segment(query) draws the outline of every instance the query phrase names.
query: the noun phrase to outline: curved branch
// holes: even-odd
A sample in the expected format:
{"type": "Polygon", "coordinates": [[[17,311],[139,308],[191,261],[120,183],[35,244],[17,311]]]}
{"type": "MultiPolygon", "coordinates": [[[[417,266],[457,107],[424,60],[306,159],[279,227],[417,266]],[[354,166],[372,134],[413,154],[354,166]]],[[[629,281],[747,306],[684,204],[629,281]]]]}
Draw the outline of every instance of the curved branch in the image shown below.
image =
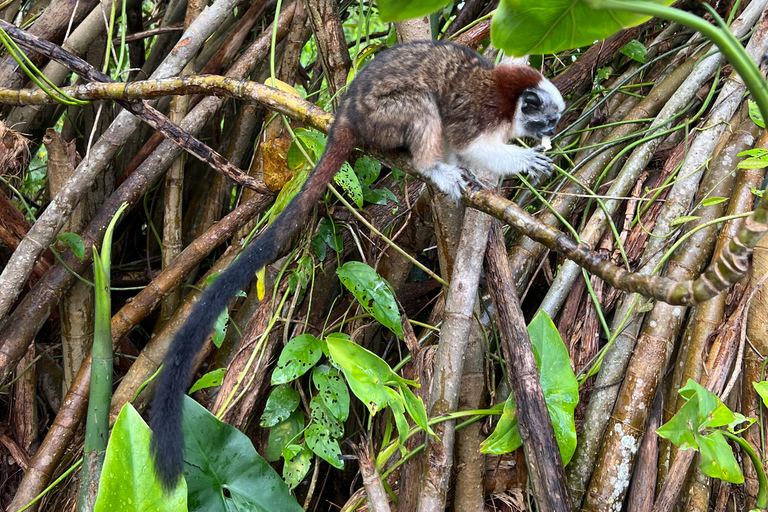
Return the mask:
{"type": "MultiPolygon", "coordinates": [[[[697,280],[680,282],[659,276],[645,276],[628,271],[611,263],[600,255],[577,243],[560,231],[543,223],[512,202],[488,190],[466,190],[462,199],[466,204],[504,221],[530,238],[573,261],[618,289],[676,305],[694,305],[710,299],[736,282],[746,273],[749,257],[757,242],[768,229],[768,202],[761,200],[752,215],[744,220],[737,235],[718,259],[697,280]]],[[[327,131],[334,117],[313,104],[285,92],[254,82],[214,75],[204,75],[133,82],[129,84],[115,83],[93,83],[63,89],[77,99],[129,99],[150,98],[164,95],[202,93],[259,102],[270,109],[306,123],[322,131],[327,131]]],[[[44,93],[31,90],[11,91],[0,88],[0,103],[19,102],[49,102],[44,93]]],[[[417,176],[407,160],[401,156],[372,153],[380,159],[417,176]]],[[[429,176],[418,176],[422,180],[429,181],[429,176]]]]}

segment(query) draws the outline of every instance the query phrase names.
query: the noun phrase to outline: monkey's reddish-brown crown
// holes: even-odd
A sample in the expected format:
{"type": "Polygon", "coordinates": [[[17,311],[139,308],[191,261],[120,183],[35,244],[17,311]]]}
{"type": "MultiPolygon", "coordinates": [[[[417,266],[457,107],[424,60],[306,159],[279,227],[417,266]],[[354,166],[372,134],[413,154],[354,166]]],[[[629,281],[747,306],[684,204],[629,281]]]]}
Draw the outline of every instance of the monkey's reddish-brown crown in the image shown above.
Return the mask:
{"type": "Polygon", "coordinates": [[[502,102],[501,110],[510,118],[514,115],[518,99],[525,89],[538,85],[544,78],[540,72],[528,66],[506,65],[501,65],[494,68],[495,87],[502,102]]]}

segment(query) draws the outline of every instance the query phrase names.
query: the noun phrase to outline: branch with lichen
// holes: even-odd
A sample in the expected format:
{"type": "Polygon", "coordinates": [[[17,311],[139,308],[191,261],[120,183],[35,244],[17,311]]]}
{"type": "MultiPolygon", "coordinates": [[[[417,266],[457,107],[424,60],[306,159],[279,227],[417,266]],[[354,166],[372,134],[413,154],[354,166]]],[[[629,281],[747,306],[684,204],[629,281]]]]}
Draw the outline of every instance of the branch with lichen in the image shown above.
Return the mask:
{"type": "MultiPolygon", "coordinates": [[[[757,242],[768,229],[768,203],[762,199],[751,216],[744,220],[737,234],[717,261],[713,262],[704,274],[695,280],[681,282],[658,276],[644,276],[619,267],[582,245],[578,244],[562,232],[541,222],[511,201],[503,198],[489,190],[465,190],[463,200],[466,204],[504,221],[530,238],[573,261],[618,289],[673,304],[685,305],[701,303],[715,296],[739,280],[746,272],[749,258],[757,242]]],[[[62,89],[76,99],[142,99],[168,95],[202,93],[258,102],[270,109],[306,123],[322,131],[327,131],[334,117],[315,105],[295,96],[259,83],[213,75],[141,81],[129,83],[93,83],[62,89]]],[[[0,103],[20,104],[37,102],[46,103],[50,101],[43,92],[32,90],[9,91],[0,89],[0,103]]],[[[415,171],[404,158],[388,154],[379,155],[383,161],[393,163],[396,167],[415,175],[415,171]]],[[[428,180],[428,176],[417,177],[428,180]]]]}
{"type": "MultiPolygon", "coordinates": [[[[317,106],[291,94],[256,82],[217,75],[195,75],[124,83],[110,83],[94,82],[61,89],[75,99],[90,100],[143,100],[172,95],[182,95],[199,94],[230,97],[241,100],[258,102],[267,108],[290,117],[325,132],[328,130],[333,120],[333,115],[317,106]]],[[[31,105],[54,104],[55,100],[39,89],[0,89],[0,104],[17,105],[31,105]]]]}
{"type": "MultiPolygon", "coordinates": [[[[187,133],[178,125],[149,105],[143,102],[130,99],[116,99],[118,104],[193,155],[219,172],[225,175],[242,185],[262,193],[270,193],[269,189],[262,183],[238,169],[219,154],[197,138],[187,133]]],[[[52,43],[38,38],[27,32],[7,22],[0,20],[0,27],[21,46],[39,53],[59,62],[83,78],[94,82],[115,83],[109,76],[95,68],[87,62],[52,43]]]]}

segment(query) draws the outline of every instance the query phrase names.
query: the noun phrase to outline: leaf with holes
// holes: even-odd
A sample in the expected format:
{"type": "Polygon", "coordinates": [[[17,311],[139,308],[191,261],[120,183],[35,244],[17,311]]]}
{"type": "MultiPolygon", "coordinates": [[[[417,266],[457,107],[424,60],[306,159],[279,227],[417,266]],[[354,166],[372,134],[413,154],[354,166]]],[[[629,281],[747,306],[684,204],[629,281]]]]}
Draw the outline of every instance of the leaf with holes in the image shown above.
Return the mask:
{"type": "Polygon", "coordinates": [[[276,387],[272,390],[267,400],[261,419],[260,427],[271,427],[288,418],[293,411],[298,407],[300,399],[299,393],[289,385],[282,384],[276,387]]]}
{"type": "Polygon", "coordinates": [[[336,468],[343,469],[343,463],[340,459],[341,451],[337,439],[333,438],[322,426],[315,424],[311,424],[305,431],[305,435],[306,443],[313,452],[328,462],[336,468]]]}
{"type": "Polygon", "coordinates": [[[347,387],[338,371],[338,370],[327,365],[320,365],[314,368],[312,375],[312,382],[318,390],[318,395],[323,401],[328,408],[339,421],[343,422],[348,418],[350,401],[349,392],[347,387]]]}
{"type": "Polygon", "coordinates": [[[361,262],[349,261],[337,270],[337,274],[344,285],[350,290],[366,311],[373,315],[376,320],[396,334],[401,340],[403,336],[400,316],[393,292],[388,282],[378,275],[373,268],[361,262]]]}
{"type": "Polygon", "coordinates": [[[304,334],[294,338],[283,348],[272,376],[272,386],[289,382],[299,377],[315,365],[322,355],[322,341],[309,334],[304,334]]]}
{"type": "Polygon", "coordinates": [[[341,437],[343,434],[343,426],[334,416],[330,410],[321,399],[316,396],[310,401],[310,413],[312,423],[322,426],[332,437],[337,438],[341,437]]]}
{"type": "Polygon", "coordinates": [[[285,462],[283,469],[283,478],[291,490],[295,488],[303,481],[311,466],[312,452],[305,444],[297,445],[292,443],[283,449],[283,455],[285,462]]]}
{"type": "Polygon", "coordinates": [[[354,168],[355,173],[364,184],[371,185],[378,177],[381,170],[381,163],[378,161],[366,155],[364,155],[356,160],[354,168]]]}
{"type": "Polygon", "coordinates": [[[362,208],[363,204],[363,191],[359,180],[352,167],[345,161],[334,177],[335,182],[345,191],[359,208],[362,208]]]}

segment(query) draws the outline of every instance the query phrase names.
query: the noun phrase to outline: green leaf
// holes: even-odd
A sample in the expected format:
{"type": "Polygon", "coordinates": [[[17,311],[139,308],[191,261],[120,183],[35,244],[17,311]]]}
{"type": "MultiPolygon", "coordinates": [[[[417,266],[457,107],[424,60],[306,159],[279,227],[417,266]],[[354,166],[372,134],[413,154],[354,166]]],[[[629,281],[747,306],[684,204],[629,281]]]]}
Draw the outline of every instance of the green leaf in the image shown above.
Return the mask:
{"type": "MultiPolygon", "coordinates": [[[[528,330],[540,376],[540,381],[550,415],[563,462],[567,464],[575,452],[576,444],[576,435],[574,419],[574,413],[578,400],[578,384],[570,365],[570,358],[566,348],[555,326],[546,313],[541,312],[529,323],[528,330]]],[[[498,425],[499,434],[494,433],[482,445],[482,453],[506,453],[520,446],[521,441],[517,429],[517,418],[514,412],[514,401],[511,394],[498,425]]]]}
{"type": "Polygon", "coordinates": [[[337,370],[327,365],[320,365],[314,368],[312,375],[312,382],[318,391],[318,395],[323,401],[328,408],[339,421],[344,422],[348,418],[350,401],[349,392],[347,387],[337,370]]]}
{"type": "Polygon", "coordinates": [[[338,469],[343,469],[343,463],[340,459],[341,452],[337,440],[331,437],[329,433],[320,426],[316,424],[311,424],[305,431],[305,439],[308,447],[316,454],[338,469]]]}
{"type": "Polygon", "coordinates": [[[737,167],[741,169],[760,169],[768,167],[768,158],[748,158],[738,163],[737,167]]]}
{"type": "Polygon", "coordinates": [[[393,292],[389,284],[375,272],[373,268],[361,262],[349,261],[336,270],[342,283],[350,290],[366,311],[373,315],[376,320],[389,329],[402,339],[403,335],[400,316],[393,292]]]}
{"type": "Polygon", "coordinates": [[[342,424],[335,418],[333,414],[323,401],[315,395],[310,402],[310,412],[312,423],[319,425],[333,437],[335,438],[339,438],[344,434],[342,424]]]}
{"type": "Polygon", "coordinates": [[[354,167],[355,174],[358,176],[362,183],[370,185],[378,178],[381,168],[381,163],[378,161],[366,155],[356,160],[354,167]]]}
{"type": "Polygon", "coordinates": [[[755,389],[758,394],[762,399],[765,406],[768,407],[768,381],[762,381],[760,382],[754,382],[752,383],[755,389]]]}
{"type": "Polygon", "coordinates": [[[326,254],[326,244],[322,237],[318,234],[313,237],[309,245],[314,249],[316,255],[321,262],[325,260],[326,254]]]}
{"type": "Polygon", "coordinates": [[[271,427],[288,418],[291,414],[298,406],[300,402],[300,396],[298,392],[290,386],[284,384],[274,388],[271,392],[267,400],[261,419],[260,427],[271,427]]]}
{"type": "Polygon", "coordinates": [[[689,222],[697,220],[701,217],[697,216],[680,216],[670,222],[670,227],[674,227],[689,222]]]}
{"type": "Polygon", "coordinates": [[[703,473],[711,477],[717,478],[731,483],[740,484],[744,482],[744,478],[731,448],[720,431],[716,431],[707,436],[697,435],[697,440],[699,445],[702,461],[699,467],[703,473]]]}
{"type": "Polygon", "coordinates": [[[645,47],[642,43],[635,39],[634,39],[628,43],[621,48],[620,53],[625,55],[638,62],[642,63],[646,63],[645,54],[646,56],[647,51],[645,47]]]}
{"type": "Polygon", "coordinates": [[[235,428],[218,420],[204,408],[188,397],[184,398],[183,425],[186,459],[185,473],[188,489],[189,511],[224,512],[235,510],[247,510],[257,512],[301,512],[302,510],[279,475],[256,452],[250,440],[235,428]]]}
{"type": "Polygon", "coordinates": [[[363,199],[369,203],[381,205],[386,205],[388,200],[397,203],[399,202],[394,193],[389,189],[384,188],[376,189],[364,188],[363,193],[363,199]]]}
{"type": "Polygon", "coordinates": [[[311,466],[312,452],[305,444],[299,445],[292,444],[283,449],[283,455],[285,462],[283,469],[283,478],[292,490],[301,483],[307,474],[311,466]]]}
{"type": "Polygon", "coordinates": [[[379,10],[381,20],[386,22],[391,21],[400,21],[424,16],[440,10],[444,6],[452,2],[449,0],[378,0],[377,3],[379,10]]]}
{"type": "Polygon", "coordinates": [[[291,339],[283,349],[281,353],[276,367],[272,375],[272,384],[275,385],[286,383],[296,379],[305,373],[317,363],[322,355],[321,341],[310,334],[304,334],[291,339]]]}
{"type": "Polygon", "coordinates": [[[736,412],[733,413],[734,419],[732,422],[728,424],[728,430],[733,433],[737,434],[742,432],[748,428],[754,423],[756,422],[756,418],[750,418],[736,412]],[[736,426],[746,423],[742,428],[736,430],[736,426]]]}
{"type": "Polygon", "coordinates": [[[481,452],[488,454],[505,454],[513,451],[522,446],[522,440],[519,433],[518,426],[518,422],[513,395],[511,393],[504,405],[503,411],[496,427],[489,437],[484,440],[481,444],[481,452]]]}
{"type": "Polygon", "coordinates": [[[304,167],[295,173],[291,179],[283,186],[278,195],[270,212],[269,223],[272,223],[279,214],[288,204],[291,200],[301,189],[311,170],[309,167],[304,167]]]}
{"type": "Polygon", "coordinates": [[[359,180],[352,167],[345,161],[334,177],[335,182],[344,189],[344,190],[358,207],[358,208],[362,208],[363,204],[363,191],[359,180]]]}
{"type": "Polygon", "coordinates": [[[122,407],[115,424],[107,448],[100,480],[98,496],[94,508],[94,512],[110,512],[118,510],[128,512],[185,512],[187,508],[187,484],[182,478],[174,489],[165,494],[153,471],[146,470],[154,467],[150,453],[150,429],[130,403],[122,407]]]}
{"type": "Polygon", "coordinates": [[[320,132],[313,129],[299,128],[294,131],[296,135],[307,150],[310,155],[314,155],[316,161],[321,156],[325,149],[327,141],[326,136],[320,132]]]}
{"type": "MultiPolygon", "coordinates": [[[[519,56],[532,54],[556,53],[569,49],[590,45],[599,40],[605,39],[620,30],[646,21],[650,17],[614,10],[605,10],[591,9],[589,0],[568,0],[544,2],[536,2],[529,0],[502,0],[492,20],[491,31],[492,42],[495,47],[502,49],[509,55],[519,56]]],[[[655,2],[668,4],[672,1],[660,0],[655,2]]]]}
{"type": "Polygon", "coordinates": [[[408,387],[403,385],[400,388],[404,398],[404,402],[407,410],[418,426],[422,428],[426,432],[431,435],[437,437],[434,432],[428,424],[428,417],[422,399],[416,396],[408,387]]]}
{"type": "Polygon", "coordinates": [[[391,388],[387,387],[385,389],[388,396],[388,404],[392,412],[398,432],[398,440],[401,446],[404,446],[407,439],[407,435],[410,429],[405,416],[405,401],[402,395],[401,395],[391,388]]]}
{"type": "Polygon", "coordinates": [[[719,204],[724,202],[728,200],[728,198],[722,197],[711,197],[702,201],[702,206],[710,206],[719,204]]]}
{"type": "Polygon", "coordinates": [[[366,405],[372,416],[388,403],[388,398],[386,387],[387,382],[397,384],[401,378],[394,373],[386,362],[371,352],[350,341],[347,336],[334,333],[328,336],[326,340],[329,352],[334,363],[341,368],[353,393],[366,405]]]}
{"type": "Polygon", "coordinates": [[[320,224],[318,229],[318,233],[325,242],[329,246],[337,252],[340,252],[343,248],[343,239],[339,232],[338,227],[330,219],[324,218],[320,224]]]}
{"type": "Polygon", "coordinates": [[[762,115],[756,102],[752,100],[748,100],[749,115],[753,122],[759,127],[765,129],[765,123],[762,117],[762,115]]]}
{"type": "Polygon", "coordinates": [[[694,396],[698,397],[698,406],[696,422],[699,429],[704,428],[714,428],[731,424],[735,418],[733,412],[728,409],[716,395],[697,382],[690,378],[684,387],[679,390],[679,394],[685,398],[688,399],[694,396]]]}
{"type": "Polygon", "coordinates": [[[746,150],[737,154],[737,156],[745,156],[764,157],[768,156],[768,150],[761,148],[754,148],[752,149],[746,150]]]}
{"type": "Polygon", "coordinates": [[[84,259],[85,247],[84,243],[82,239],[78,234],[74,233],[66,232],[67,233],[62,233],[57,236],[57,239],[71,249],[78,259],[84,259]]]}
{"type": "Polygon", "coordinates": [[[607,66],[606,67],[602,67],[598,69],[596,75],[596,79],[598,83],[602,82],[606,80],[610,77],[612,68],[607,66]]]}
{"type": "Polygon", "coordinates": [[[285,449],[290,443],[294,442],[298,435],[304,430],[305,424],[304,415],[299,411],[294,411],[289,417],[273,426],[269,430],[268,443],[265,452],[265,459],[270,462],[276,462],[284,453],[285,449]]]}
{"type": "Polygon", "coordinates": [[[226,333],[227,325],[229,321],[230,317],[229,312],[226,307],[217,318],[216,322],[214,323],[213,330],[212,343],[219,349],[224,340],[226,333]]]}
{"type": "Polygon", "coordinates": [[[191,394],[198,390],[206,388],[220,386],[226,372],[226,368],[220,368],[207,373],[195,382],[189,392],[191,394]]]}
{"type": "Polygon", "coordinates": [[[698,449],[698,444],[696,434],[699,422],[698,417],[698,396],[691,397],[669,421],[663,425],[656,429],[656,433],[661,437],[668,439],[682,450],[689,449],[698,449]]]}
{"type": "Polygon", "coordinates": [[[298,170],[304,163],[309,163],[304,155],[306,153],[315,163],[319,159],[323,152],[326,145],[326,139],[324,135],[317,131],[303,128],[299,128],[295,130],[296,137],[293,141],[286,156],[286,163],[291,170],[298,170]]]}
{"type": "Polygon", "coordinates": [[[533,319],[527,327],[533,348],[535,358],[540,371],[540,380],[552,421],[564,465],[569,462],[576,448],[576,435],[574,419],[574,412],[577,405],[579,396],[578,383],[571,368],[570,357],[555,325],[546,313],[540,312],[533,319]]]}

